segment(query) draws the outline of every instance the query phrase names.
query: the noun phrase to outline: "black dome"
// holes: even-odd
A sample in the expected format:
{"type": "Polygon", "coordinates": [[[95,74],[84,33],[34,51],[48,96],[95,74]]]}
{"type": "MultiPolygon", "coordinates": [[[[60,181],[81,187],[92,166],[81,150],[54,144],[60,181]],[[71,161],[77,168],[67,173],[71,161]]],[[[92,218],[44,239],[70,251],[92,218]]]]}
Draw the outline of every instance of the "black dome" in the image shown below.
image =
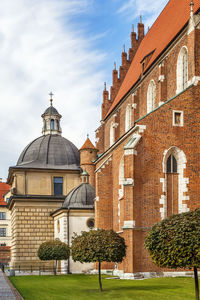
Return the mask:
{"type": "Polygon", "coordinates": [[[80,170],[80,157],[79,152],[75,145],[68,140],[59,135],[52,135],[48,134],[40,137],[31,142],[23,151],[20,156],[17,163],[17,167],[28,168],[41,168],[73,170],[80,170]]]}
{"type": "Polygon", "coordinates": [[[57,109],[52,106],[51,106],[47,108],[42,116],[47,115],[56,115],[60,116],[60,115],[57,110],[57,109]]]}
{"type": "Polygon", "coordinates": [[[82,184],[72,190],[67,196],[62,206],[64,208],[80,208],[94,209],[94,202],[95,194],[95,190],[93,186],[87,183],[82,183],[82,184]]]}

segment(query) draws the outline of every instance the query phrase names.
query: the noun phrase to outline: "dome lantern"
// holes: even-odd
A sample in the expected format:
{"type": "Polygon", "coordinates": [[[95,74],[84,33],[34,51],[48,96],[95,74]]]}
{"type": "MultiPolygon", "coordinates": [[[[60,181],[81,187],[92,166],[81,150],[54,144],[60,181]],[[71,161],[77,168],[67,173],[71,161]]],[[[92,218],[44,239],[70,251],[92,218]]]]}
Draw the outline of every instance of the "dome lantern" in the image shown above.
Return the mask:
{"type": "Polygon", "coordinates": [[[43,124],[42,133],[44,135],[50,134],[54,134],[61,135],[62,131],[60,125],[60,120],[62,116],[58,113],[58,111],[54,108],[52,104],[53,100],[52,95],[53,97],[53,93],[52,92],[48,95],[50,95],[50,105],[45,111],[42,115],[43,120],[43,124]]]}

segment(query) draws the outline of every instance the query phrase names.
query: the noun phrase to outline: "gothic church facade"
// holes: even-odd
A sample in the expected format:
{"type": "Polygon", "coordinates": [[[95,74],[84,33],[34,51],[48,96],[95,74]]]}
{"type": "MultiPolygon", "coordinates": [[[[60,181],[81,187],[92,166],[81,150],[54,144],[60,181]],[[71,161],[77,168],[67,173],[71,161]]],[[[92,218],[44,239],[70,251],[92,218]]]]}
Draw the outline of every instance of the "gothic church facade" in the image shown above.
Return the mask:
{"type": "MultiPolygon", "coordinates": [[[[153,272],[161,271],[151,261],[147,252],[144,247],[144,240],[147,233],[153,224],[173,214],[184,212],[200,207],[199,191],[200,187],[200,63],[200,6],[199,1],[179,0],[170,0],[148,32],[144,36],[144,25],[140,22],[138,26],[138,37],[132,30],[131,37],[131,46],[128,56],[124,49],[122,55],[122,64],[119,75],[115,64],[113,72],[113,83],[109,94],[105,85],[103,93],[102,114],[101,125],[96,131],[96,146],[99,150],[98,157],[95,162],[96,188],[95,215],[97,228],[113,229],[125,238],[127,246],[127,255],[123,262],[117,266],[116,273],[123,277],[133,277],[139,272],[146,276],[153,272]]],[[[110,264],[105,264],[104,269],[110,269],[114,266],[110,264]]]]}

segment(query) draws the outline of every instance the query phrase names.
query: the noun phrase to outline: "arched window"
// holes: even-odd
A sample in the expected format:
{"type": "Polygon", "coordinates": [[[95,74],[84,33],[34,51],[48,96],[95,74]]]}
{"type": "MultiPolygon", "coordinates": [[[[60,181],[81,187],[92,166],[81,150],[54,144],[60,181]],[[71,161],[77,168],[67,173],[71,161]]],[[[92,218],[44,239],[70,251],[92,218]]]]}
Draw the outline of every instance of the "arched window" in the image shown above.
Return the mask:
{"type": "Polygon", "coordinates": [[[188,82],[188,52],[186,47],[184,45],[181,50],[178,56],[177,65],[177,93],[182,91],[183,90],[187,88],[188,82]]]}
{"type": "Polygon", "coordinates": [[[151,80],[151,81],[148,87],[147,96],[147,113],[152,112],[150,111],[154,110],[155,106],[156,92],[156,85],[154,81],[155,80],[151,80]]]}
{"type": "Polygon", "coordinates": [[[51,130],[54,130],[55,128],[54,119],[51,119],[51,130]]]}
{"type": "Polygon", "coordinates": [[[177,172],[177,161],[173,154],[171,154],[168,158],[166,163],[167,179],[167,216],[169,216],[173,214],[177,214],[179,211],[179,200],[178,202],[179,194],[179,176],[177,172]]]}
{"type": "Polygon", "coordinates": [[[167,160],[167,164],[166,169],[167,169],[167,173],[177,173],[177,161],[175,157],[173,156],[175,155],[170,155],[167,160]]]}
{"type": "Polygon", "coordinates": [[[125,132],[127,132],[131,127],[131,107],[129,103],[126,108],[125,121],[125,132]]]}
{"type": "Polygon", "coordinates": [[[113,123],[112,121],[110,128],[110,146],[112,146],[115,142],[115,128],[113,123]]]}

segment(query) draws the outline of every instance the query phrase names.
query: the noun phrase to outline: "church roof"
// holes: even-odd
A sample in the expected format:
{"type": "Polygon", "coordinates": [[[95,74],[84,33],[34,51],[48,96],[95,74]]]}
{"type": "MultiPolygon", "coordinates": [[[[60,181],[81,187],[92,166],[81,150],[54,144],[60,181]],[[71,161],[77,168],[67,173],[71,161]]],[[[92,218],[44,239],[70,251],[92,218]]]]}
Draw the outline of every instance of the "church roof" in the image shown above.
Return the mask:
{"type": "MultiPolygon", "coordinates": [[[[128,71],[115,99],[106,116],[107,117],[116,106],[122,99],[130,90],[139,79],[141,74],[142,68],[141,63],[148,54],[153,53],[144,71],[146,71],[155,61],[184,27],[188,21],[190,17],[190,10],[189,1],[184,0],[170,0],[166,6],[143,39],[139,47],[128,71]]],[[[194,13],[200,8],[200,4],[199,0],[194,0],[194,13]]]]}
{"type": "Polygon", "coordinates": [[[98,150],[96,148],[92,143],[88,137],[85,142],[81,148],[80,149],[80,150],[87,149],[93,149],[98,150]]]}
{"type": "Polygon", "coordinates": [[[82,183],[82,184],[72,190],[67,196],[63,204],[62,208],[68,208],[73,209],[71,208],[88,209],[94,209],[94,205],[95,191],[94,187],[88,183],[82,183]]]}
{"type": "Polygon", "coordinates": [[[4,196],[10,189],[10,185],[6,184],[8,183],[0,182],[0,206],[4,205],[5,207],[7,204],[4,200],[4,196]]]}
{"type": "Polygon", "coordinates": [[[17,164],[16,168],[41,168],[54,169],[75,170],[80,170],[80,155],[76,146],[71,142],[63,137],[59,135],[53,135],[49,134],[40,137],[34,140],[24,149],[19,158],[17,164]]]}
{"type": "Polygon", "coordinates": [[[47,115],[56,115],[60,116],[60,115],[57,110],[56,108],[51,105],[51,106],[47,108],[42,116],[47,115]]]}

